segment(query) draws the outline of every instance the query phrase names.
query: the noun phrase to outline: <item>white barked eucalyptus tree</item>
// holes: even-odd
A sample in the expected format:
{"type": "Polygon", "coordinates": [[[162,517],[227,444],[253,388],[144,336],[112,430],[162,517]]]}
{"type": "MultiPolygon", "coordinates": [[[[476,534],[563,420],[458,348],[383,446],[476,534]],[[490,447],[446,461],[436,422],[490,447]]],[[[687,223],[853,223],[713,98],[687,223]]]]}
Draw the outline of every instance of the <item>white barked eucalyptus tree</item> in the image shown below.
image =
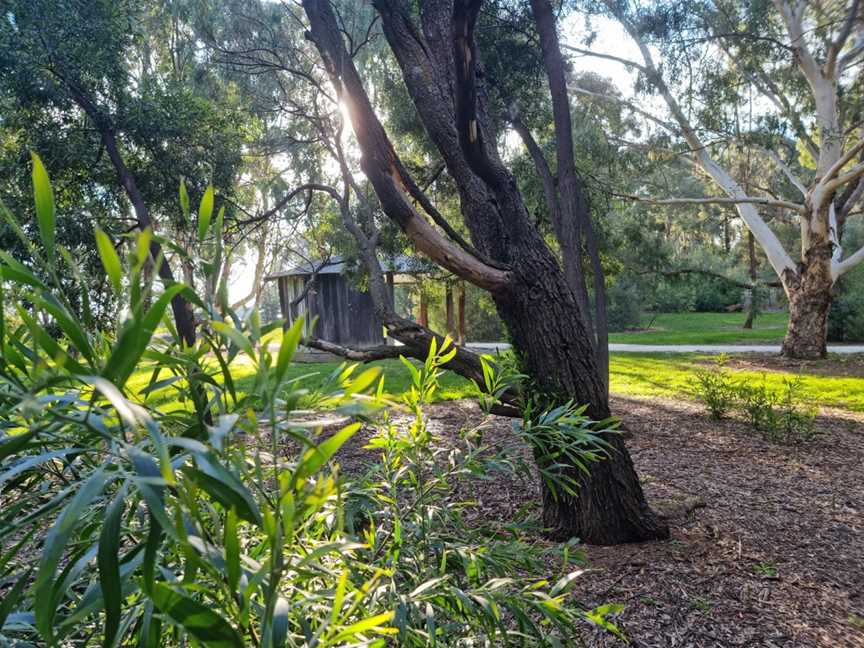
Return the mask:
{"type": "MultiPolygon", "coordinates": [[[[715,153],[717,140],[709,141],[696,111],[668,77],[641,22],[641,9],[621,0],[601,0],[607,11],[619,22],[639,50],[641,62],[571,47],[579,54],[615,60],[639,72],[643,81],[661,97],[669,116],[653,113],[637,102],[610,96],[599,97],[624,103],[641,116],[662,127],[679,140],[686,158],[696,174],[710,181],[723,192],[721,196],[695,199],[628,196],[633,199],[658,204],[707,203],[732,204],[762,249],[789,299],[790,321],[781,352],[787,357],[819,358],[826,354],[827,320],[834,286],[840,277],[864,261],[864,247],[847,254],[842,245],[844,224],[864,192],[864,145],[858,87],[860,67],[864,59],[864,18],[860,1],[828,3],[775,0],[758,32],[727,18],[742,11],[742,4],[712,6],[710,14],[703,4],[693,8],[700,18],[690,19],[688,40],[723,58],[723,63],[745,85],[760,93],[780,121],[789,125],[816,166],[810,178],[800,179],[777,151],[761,149],[761,155],[787,177],[799,195],[791,199],[752,194],[715,153]],[[787,210],[800,224],[800,252],[788,251],[760,213],[765,207],[787,210]],[[755,40],[769,42],[776,55],[759,59],[744,45],[755,40]],[[693,38],[694,29],[702,33],[693,38]]],[[[595,93],[573,89],[597,97],[595,93]]]]}

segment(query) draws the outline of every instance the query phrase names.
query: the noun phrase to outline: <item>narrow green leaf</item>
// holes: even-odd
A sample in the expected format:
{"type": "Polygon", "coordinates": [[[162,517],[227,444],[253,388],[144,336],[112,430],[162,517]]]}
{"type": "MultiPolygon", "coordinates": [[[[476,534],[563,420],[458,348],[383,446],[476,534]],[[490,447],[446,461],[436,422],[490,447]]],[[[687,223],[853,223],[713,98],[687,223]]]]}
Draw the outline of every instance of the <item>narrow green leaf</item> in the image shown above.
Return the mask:
{"type": "Polygon", "coordinates": [[[17,309],[19,317],[24,321],[37,344],[55,361],[69,371],[79,375],[88,373],[86,368],[72,358],[42,326],[23,308],[19,306],[17,309]]]}
{"type": "Polygon", "coordinates": [[[235,483],[226,483],[215,477],[200,470],[188,466],[183,468],[183,472],[193,479],[200,488],[227,509],[236,509],[238,517],[256,524],[261,524],[261,517],[249,493],[244,486],[241,491],[235,483]]]}
{"type": "Polygon", "coordinates": [[[303,479],[307,478],[313,474],[341,448],[362,426],[361,422],[356,422],[346,426],[334,434],[318,446],[307,451],[304,455],[303,460],[297,469],[297,479],[303,479]]]}
{"type": "Polygon", "coordinates": [[[188,222],[190,213],[190,203],[184,179],[181,177],[179,188],[179,198],[181,207],[181,211],[184,218],[184,222],[188,222]]]}
{"type": "Polygon", "coordinates": [[[224,541],[225,557],[227,576],[229,586],[232,592],[237,592],[238,588],[241,571],[240,560],[240,546],[237,525],[237,515],[236,508],[232,507],[228,512],[226,519],[224,531],[224,541]]]}
{"type": "Polygon", "coordinates": [[[38,432],[35,429],[28,432],[12,436],[0,442],[0,461],[11,455],[15,454],[26,447],[38,432]]]}
{"type": "Polygon", "coordinates": [[[205,646],[209,648],[243,648],[243,640],[237,632],[222,616],[191,598],[161,583],[155,583],[151,598],[156,607],[172,621],[205,646]]]}
{"type": "Polygon", "coordinates": [[[186,285],[177,283],[172,285],[165,290],[153,304],[148,312],[143,316],[127,324],[121,332],[103,369],[102,375],[121,389],[137,365],[173,297],[186,289],[186,285]]]}
{"type": "Polygon", "coordinates": [[[210,223],[214,206],[214,190],[211,184],[206,190],[199,206],[198,217],[198,238],[200,243],[205,239],[210,223]]]}
{"type": "Polygon", "coordinates": [[[120,259],[110,238],[101,228],[95,227],[95,234],[97,247],[101,260],[115,293],[119,295],[122,293],[122,267],[120,259]]]}
{"type": "Polygon", "coordinates": [[[46,250],[49,261],[55,256],[55,206],[53,192],[48,175],[42,162],[37,153],[31,153],[33,166],[32,175],[35,207],[41,239],[46,250]]]}
{"type": "Polygon", "coordinates": [[[2,633],[2,629],[6,620],[16,605],[29,582],[30,570],[29,570],[21,576],[12,589],[5,593],[3,598],[0,602],[0,633],[2,633]]]}
{"type": "Polygon", "coordinates": [[[50,293],[46,293],[43,297],[33,296],[33,302],[52,315],[56,323],[81,354],[92,365],[96,362],[95,355],[84,328],[66,308],[50,293]]]}
{"type": "Polygon", "coordinates": [[[124,508],[126,489],[122,488],[109,507],[106,514],[99,540],[97,558],[100,585],[104,602],[105,616],[103,639],[103,645],[107,648],[113,645],[120,625],[122,596],[122,588],[120,578],[120,565],[119,556],[122,516],[124,508]]]}
{"type": "Polygon", "coordinates": [[[0,258],[4,262],[0,269],[0,276],[15,283],[24,284],[47,290],[46,284],[39,279],[26,267],[4,250],[0,250],[0,258]]]}
{"type": "Polygon", "coordinates": [[[254,349],[249,339],[239,331],[232,326],[224,322],[212,321],[211,324],[212,328],[239,348],[245,352],[251,357],[255,357],[254,349]]]}
{"type": "Polygon", "coordinates": [[[300,315],[283,334],[282,342],[278,354],[276,368],[276,385],[281,384],[298,346],[304,329],[304,318],[300,315]]]}
{"type": "Polygon", "coordinates": [[[375,630],[381,630],[383,626],[393,618],[395,612],[391,611],[361,620],[345,628],[336,635],[333,639],[334,643],[347,639],[351,639],[364,632],[375,630]]]}
{"type": "Polygon", "coordinates": [[[67,504],[45,537],[43,552],[34,586],[34,611],[37,629],[45,641],[51,645],[53,635],[54,617],[58,606],[54,596],[55,572],[71,534],[75,527],[81,520],[85,511],[96,497],[101,493],[107,482],[106,475],[99,469],[89,477],[74,496],[67,504]]]}
{"type": "Polygon", "coordinates": [[[282,648],[286,643],[289,626],[289,620],[291,607],[287,600],[282,597],[278,597],[274,608],[272,624],[272,644],[274,648],[282,648]]]}

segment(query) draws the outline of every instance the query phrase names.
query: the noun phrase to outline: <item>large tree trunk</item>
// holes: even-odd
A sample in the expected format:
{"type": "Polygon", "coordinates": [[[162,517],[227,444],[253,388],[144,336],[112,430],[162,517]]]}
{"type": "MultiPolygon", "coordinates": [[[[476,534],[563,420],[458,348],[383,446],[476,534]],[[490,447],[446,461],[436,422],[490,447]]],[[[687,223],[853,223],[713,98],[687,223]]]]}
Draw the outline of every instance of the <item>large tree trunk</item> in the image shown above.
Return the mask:
{"type": "MultiPolygon", "coordinates": [[[[598,370],[596,352],[574,292],[555,258],[529,217],[513,176],[504,167],[495,150],[487,114],[474,89],[474,62],[476,58],[471,31],[479,4],[440,0],[423,4],[420,30],[413,22],[406,3],[375,0],[386,38],[402,69],[407,88],[430,137],[435,144],[457,186],[464,220],[479,253],[498,264],[492,270],[475,257],[463,263],[437,241],[418,235],[425,218],[412,210],[412,183],[374,112],[344,45],[333,11],[326,0],[303,0],[310,23],[310,33],[338,90],[346,104],[363,156],[360,162],[385,211],[424,252],[459,276],[489,290],[527,375],[534,397],[557,404],[571,400],[588,406],[587,414],[597,421],[609,417],[607,390],[598,370]],[[452,23],[457,12],[463,22],[452,23]],[[470,48],[472,56],[462,60],[470,48]]],[[[611,450],[609,459],[593,464],[587,477],[574,466],[569,469],[581,482],[578,499],[544,492],[544,520],[556,537],[578,537],[587,543],[612,544],[668,537],[668,529],[651,513],[621,436],[606,434],[611,450]]],[[[419,346],[427,334],[414,325],[384,322],[402,340],[419,346]]]]}
{"type": "Polygon", "coordinates": [[[799,359],[813,359],[824,358],[827,353],[827,319],[832,300],[831,247],[829,243],[811,245],[797,275],[787,279],[787,293],[789,297],[789,324],[782,348],[782,356],[799,359]]]}

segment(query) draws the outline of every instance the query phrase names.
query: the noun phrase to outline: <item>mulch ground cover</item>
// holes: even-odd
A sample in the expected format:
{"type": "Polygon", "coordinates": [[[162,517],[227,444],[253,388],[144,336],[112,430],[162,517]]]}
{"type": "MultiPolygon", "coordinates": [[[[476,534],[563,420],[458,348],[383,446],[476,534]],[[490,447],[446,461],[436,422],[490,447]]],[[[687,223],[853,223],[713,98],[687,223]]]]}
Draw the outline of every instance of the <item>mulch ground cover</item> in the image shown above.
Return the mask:
{"type": "MultiPolygon", "coordinates": [[[[587,607],[615,601],[627,605],[616,621],[635,647],[811,647],[864,646],[864,416],[840,411],[824,411],[816,423],[823,433],[817,440],[795,448],[768,443],[743,422],[709,420],[698,405],[682,401],[613,398],[613,410],[621,419],[627,442],[650,502],[667,516],[672,531],[670,540],[611,547],[584,547],[590,567],[579,579],[573,594],[587,607]]],[[[485,527],[511,523],[539,511],[538,481],[502,475],[489,482],[472,482],[460,487],[474,490],[460,493],[477,501],[471,513],[485,527]]],[[[455,439],[460,428],[476,424],[481,416],[476,404],[458,400],[429,407],[433,430],[444,439],[455,439]]],[[[364,446],[363,432],[341,451],[338,459],[346,475],[362,473],[375,458],[364,446]]],[[[508,419],[494,418],[483,439],[498,446],[521,446],[508,419]]],[[[589,646],[621,646],[623,642],[600,631],[587,630],[589,646]]],[[[550,562],[550,572],[537,577],[558,578],[560,566],[550,562]]]]}

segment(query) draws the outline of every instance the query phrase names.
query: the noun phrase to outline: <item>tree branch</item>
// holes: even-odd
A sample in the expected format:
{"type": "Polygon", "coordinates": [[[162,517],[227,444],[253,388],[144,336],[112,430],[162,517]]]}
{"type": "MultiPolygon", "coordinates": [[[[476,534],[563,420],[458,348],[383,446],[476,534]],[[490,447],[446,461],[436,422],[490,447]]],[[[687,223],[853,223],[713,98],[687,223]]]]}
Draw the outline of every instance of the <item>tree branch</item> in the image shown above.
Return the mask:
{"type": "Polygon", "coordinates": [[[864,262],[864,246],[844,260],[832,264],[832,277],[835,281],[848,272],[863,262],[864,262]]]}
{"type": "MultiPolygon", "coordinates": [[[[624,14],[619,4],[613,0],[603,0],[606,6],[622,25],[639,49],[646,67],[650,72],[649,79],[657,88],[682,131],[683,136],[695,154],[702,169],[732,198],[731,202],[737,206],[738,212],[765,252],[770,264],[780,278],[784,280],[786,273],[796,273],[796,267],[777,236],[767,225],[753,205],[754,201],[748,197],[745,191],[726,169],[719,165],[710,155],[667,85],[654,63],[652,54],[642,39],[639,31],[624,14]]],[[[790,203],[786,206],[800,211],[798,204],[790,203]]],[[[762,201],[757,198],[756,205],[762,201]]]]}
{"type": "Polygon", "coordinates": [[[778,281],[770,282],[745,282],[737,280],[717,272],[694,268],[684,268],[666,271],[660,270],[650,270],[642,271],[638,273],[642,275],[649,274],[657,274],[670,277],[679,276],[683,274],[697,274],[717,278],[737,287],[744,289],[751,290],[756,288],[759,284],[774,287],[782,287],[782,283],[778,281]]]}
{"type": "Polygon", "coordinates": [[[743,204],[752,204],[781,207],[805,214],[806,210],[805,205],[787,201],[764,197],[742,197],[738,198],[720,197],[696,198],[674,198],[662,199],[626,194],[612,194],[614,196],[648,204],[663,205],[712,204],[736,205],[743,204]]]}
{"type": "Polygon", "coordinates": [[[346,105],[355,136],[362,152],[361,166],[375,189],[385,213],[398,224],[419,250],[437,263],[472,283],[493,292],[501,292],[510,285],[510,277],[507,271],[492,267],[443,236],[414,209],[410,202],[409,177],[395,151],[373,109],[354,65],[345,49],[330,3],[319,0],[303,0],[303,5],[310,24],[310,36],[318,49],[337,94],[346,105]]]}
{"type": "Polygon", "coordinates": [[[643,72],[648,72],[646,67],[634,61],[608,54],[596,52],[576,47],[566,44],[560,45],[565,49],[585,56],[607,60],[620,63],[625,66],[634,68],[643,72]]]}

